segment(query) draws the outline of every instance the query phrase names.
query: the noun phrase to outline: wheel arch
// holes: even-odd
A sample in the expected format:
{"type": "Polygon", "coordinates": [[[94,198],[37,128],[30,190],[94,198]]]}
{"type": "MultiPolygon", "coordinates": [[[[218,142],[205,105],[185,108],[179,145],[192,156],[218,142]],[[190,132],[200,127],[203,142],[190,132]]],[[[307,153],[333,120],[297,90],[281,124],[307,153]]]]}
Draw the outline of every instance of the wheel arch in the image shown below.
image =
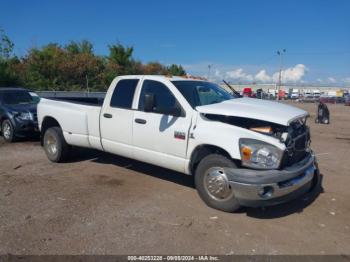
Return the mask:
{"type": "Polygon", "coordinates": [[[0,130],[2,133],[2,125],[4,121],[8,120],[11,124],[14,130],[14,133],[16,133],[16,123],[12,117],[10,116],[12,115],[6,114],[4,115],[0,118],[0,130]]]}
{"type": "Polygon", "coordinates": [[[5,120],[9,120],[14,127],[14,123],[13,118],[10,118],[12,117],[8,114],[4,114],[4,115],[0,117],[0,130],[2,126],[2,124],[5,120]]]}
{"type": "Polygon", "coordinates": [[[5,115],[4,116],[0,116],[0,131],[2,128],[2,123],[9,118],[5,115]]]}
{"type": "Polygon", "coordinates": [[[52,127],[61,127],[59,123],[55,118],[50,116],[45,116],[41,125],[41,145],[43,145],[43,138],[46,131],[48,129],[52,127]]]}
{"type": "Polygon", "coordinates": [[[222,155],[233,161],[237,166],[240,166],[240,161],[236,159],[233,159],[228,152],[224,149],[220,147],[214,145],[206,144],[201,144],[203,145],[198,145],[193,151],[190,158],[189,168],[190,174],[194,174],[195,171],[200,161],[205,157],[211,154],[217,154],[222,155]]]}

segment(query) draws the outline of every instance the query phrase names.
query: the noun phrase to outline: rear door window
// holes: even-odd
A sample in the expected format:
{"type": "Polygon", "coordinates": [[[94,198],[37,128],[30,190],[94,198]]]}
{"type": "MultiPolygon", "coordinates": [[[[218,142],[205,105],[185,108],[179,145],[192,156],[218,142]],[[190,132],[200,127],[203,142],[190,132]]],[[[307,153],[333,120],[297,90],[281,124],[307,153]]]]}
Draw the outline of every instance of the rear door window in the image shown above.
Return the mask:
{"type": "Polygon", "coordinates": [[[133,108],[132,107],[133,99],[135,91],[136,88],[139,80],[137,79],[123,79],[119,81],[118,82],[113,93],[110,104],[111,107],[129,109],[133,108]]]}

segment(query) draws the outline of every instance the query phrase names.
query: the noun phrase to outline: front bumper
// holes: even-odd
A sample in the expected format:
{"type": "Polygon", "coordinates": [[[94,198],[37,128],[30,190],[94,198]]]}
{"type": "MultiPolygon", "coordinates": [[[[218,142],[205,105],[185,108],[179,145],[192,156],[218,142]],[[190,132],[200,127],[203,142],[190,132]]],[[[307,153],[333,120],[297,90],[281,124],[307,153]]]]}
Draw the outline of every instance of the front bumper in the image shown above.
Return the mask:
{"type": "Polygon", "coordinates": [[[22,120],[14,118],[15,125],[14,126],[16,136],[22,137],[34,134],[35,133],[39,132],[38,123],[37,121],[29,120],[22,120]]]}
{"type": "Polygon", "coordinates": [[[310,153],[305,159],[293,165],[282,170],[266,170],[238,169],[228,168],[224,170],[237,200],[243,206],[249,206],[253,207],[274,205],[289,201],[302,195],[309,191],[312,187],[314,179],[317,179],[319,175],[318,172],[315,157],[310,153]]]}

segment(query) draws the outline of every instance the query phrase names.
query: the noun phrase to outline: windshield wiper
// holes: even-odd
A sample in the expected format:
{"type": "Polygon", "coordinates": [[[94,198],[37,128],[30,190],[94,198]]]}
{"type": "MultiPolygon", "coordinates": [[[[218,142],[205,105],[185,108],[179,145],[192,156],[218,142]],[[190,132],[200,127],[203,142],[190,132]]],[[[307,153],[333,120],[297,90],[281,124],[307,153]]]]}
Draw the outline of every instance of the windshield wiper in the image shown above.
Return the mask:
{"type": "Polygon", "coordinates": [[[233,93],[238,97],[242,97],[239,92],[238,92],[227,82],[223,79],[222,81],[226,84],[233,93]]]}

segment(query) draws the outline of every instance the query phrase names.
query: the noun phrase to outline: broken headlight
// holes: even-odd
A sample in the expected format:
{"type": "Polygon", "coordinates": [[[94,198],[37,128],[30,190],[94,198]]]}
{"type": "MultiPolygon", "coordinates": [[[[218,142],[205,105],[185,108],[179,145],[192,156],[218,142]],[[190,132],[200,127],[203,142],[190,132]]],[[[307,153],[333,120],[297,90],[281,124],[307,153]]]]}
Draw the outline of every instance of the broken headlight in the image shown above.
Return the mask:
{"type": "Polygon", "coordinates": [[[16,113],[15,116],[19,119],[23,121],[29,120],[33,120],[33,117],[31,113],[27,112],[18,112],[20,113],[16,113]]]}
{"type": "Polygon", "coordinates": [[[259,169],[275,169],[279,168],[283,154],[283,151],[276,147],[272,145],[259,140],[243,138],[239,140],[239,142],[241,157],[242,165],[247,167],[259,169]]]}

